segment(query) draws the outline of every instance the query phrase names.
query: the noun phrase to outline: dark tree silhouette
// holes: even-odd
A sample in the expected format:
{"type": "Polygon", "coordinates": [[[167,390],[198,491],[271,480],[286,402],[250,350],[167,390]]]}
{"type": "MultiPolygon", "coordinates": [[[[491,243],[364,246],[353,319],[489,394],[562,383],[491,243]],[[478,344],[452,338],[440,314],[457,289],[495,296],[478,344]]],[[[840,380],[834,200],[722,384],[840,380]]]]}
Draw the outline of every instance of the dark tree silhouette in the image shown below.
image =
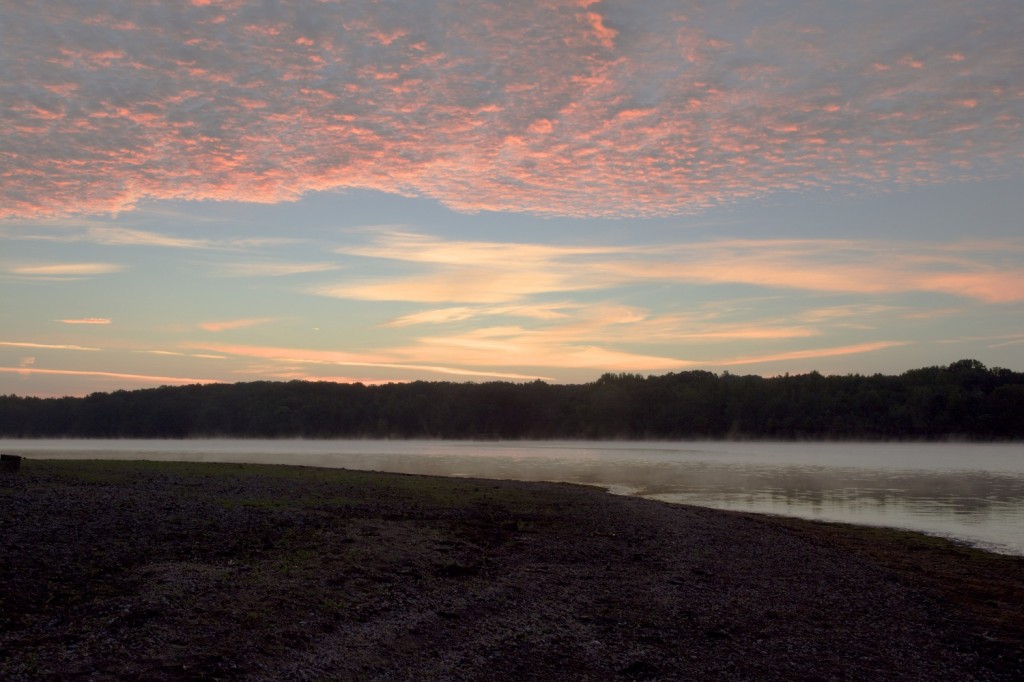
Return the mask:
{"type": "Polygon", "coordinates": [[[1024,440],[1024,373],[987,367],[975,360],[961,360],[950,365],[915,369],[898,376],[872,375],[824,376],[817,373],[769,378],[691,371],[646,377],[629,373],[607,374],[587,384],[417,382],[376,386],[322,382],[266,382],[168,387],[49,399],[0,395],[0,437],[130,437],[135,438],[238,437],[519,439],[698,439],[702,438],[821,439],[925,439],[1024,440]]]}

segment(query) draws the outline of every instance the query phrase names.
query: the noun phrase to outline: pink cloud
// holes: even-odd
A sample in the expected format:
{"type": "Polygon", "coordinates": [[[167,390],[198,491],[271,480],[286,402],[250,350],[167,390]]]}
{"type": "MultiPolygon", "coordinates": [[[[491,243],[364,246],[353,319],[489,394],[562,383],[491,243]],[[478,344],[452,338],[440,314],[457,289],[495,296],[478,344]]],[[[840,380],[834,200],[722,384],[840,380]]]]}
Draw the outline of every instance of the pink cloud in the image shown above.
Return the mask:
{"type": "Polygon", "coordinates": [[[17,266],[10,269],[12,274],[36,278],[73,278],[116,273],[125,270],[124,266],[106,263],[63,263],[56,264],[25,266],[17,266]]]}
{"type": "Polygon", "coordinates": [[[460,211],[507,210],[570,216],[665,215],[780,191],[847,186],[882,188],[981,177],[1020,168],[1024,147],[1024,82],[1020,43],[1024,20],[1015,1],[997,0],[946,4],[937,12],[927,0],[910,0],[878,22],[839,3],[798,2],[789,6],[799,25],[780,15],[752,25],[756,0],[732,2],[729,23],[697,0],[637,5],[624,1],[527,0],[513,3],[463,3],[455,10],[443,2],[339,3],[299,0],[281,5],[254,1],[141,4],[122,0],[75,3],[40,0],[2,5],[0,23],[18,29],[5,32],[2,115],[6,131],[0,143],[0,203],[3,215],[35,217],[55,214],[123,211],[146,198],[279,202],[316,190],[363,188],[434,198],[460,211]]]}
{"type": "Polygon", "coordinates": [[[941,291],[993,303],[1010,303],[1024,300],[1024,271],[1007,271],[993,270],[989,271],[958,273],[920,274],[918,278],[921,288],[941,291]]]}

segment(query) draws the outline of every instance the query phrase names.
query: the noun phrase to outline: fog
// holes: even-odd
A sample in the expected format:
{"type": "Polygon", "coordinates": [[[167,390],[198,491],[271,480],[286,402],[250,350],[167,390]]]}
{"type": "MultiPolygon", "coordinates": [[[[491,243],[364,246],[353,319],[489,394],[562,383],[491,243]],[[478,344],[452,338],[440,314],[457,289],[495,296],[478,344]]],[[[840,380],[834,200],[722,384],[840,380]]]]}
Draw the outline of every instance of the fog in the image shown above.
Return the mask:
{"type": "Polygon", "coordinates": [[[941,535],[1001,552],[1024,555],[1024,446],[1012,444],[784,443],[731,442],[522,442],[306,440],[0,440],[0,450],[33,458],[92,459],[133,459],[302,465],[431,475],[570,482],[601,486],[613,492],[678,503],[816,519],[905,528],[941,535]]]}

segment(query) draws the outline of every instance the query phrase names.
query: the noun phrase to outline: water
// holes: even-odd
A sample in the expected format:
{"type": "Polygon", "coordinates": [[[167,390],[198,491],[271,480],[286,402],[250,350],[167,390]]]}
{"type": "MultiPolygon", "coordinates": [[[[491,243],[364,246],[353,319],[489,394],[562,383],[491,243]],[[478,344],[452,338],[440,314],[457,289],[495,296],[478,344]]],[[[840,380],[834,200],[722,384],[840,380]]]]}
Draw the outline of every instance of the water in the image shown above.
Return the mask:
{"type": "Polygon", "coordinates": [[[571,482],[598,485],[617,493],[708,507],[919,530],[1005,553],[1024,555],[1024,444],[769,443],[759,442],[506,442],[420,441],[195,440],[171,441],[126,440],[0,440],[0,451],[36,458],[99,458],[274,463],[439,475],[571,482]]]}

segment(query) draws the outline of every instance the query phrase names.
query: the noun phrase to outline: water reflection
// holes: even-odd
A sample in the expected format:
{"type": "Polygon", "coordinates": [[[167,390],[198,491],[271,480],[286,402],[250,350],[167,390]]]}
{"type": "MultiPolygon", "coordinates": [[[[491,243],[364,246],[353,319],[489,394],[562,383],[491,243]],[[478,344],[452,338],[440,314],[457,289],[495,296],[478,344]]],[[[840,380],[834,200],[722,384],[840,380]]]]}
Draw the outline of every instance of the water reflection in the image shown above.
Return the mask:
{"type": "Polygon", "coordinates": [[[937,444],[726,443],[637,443],[378,441],[249,441],[227,440],[154,441],[0,441],[0,449],[31,457],[147,459],[276,463],[438,475],[575,482],[603,486],[613,491],[671,502],[816,519],[906,528],[947,536],[1003,552],[1024,555],[1024,447],[1015,445],[937,444]]]}
{"type": "Polygon", "coordinates": [[[960,539],[1002,551],[1024,555],[1024,476],[1001,473],[989,474],[977,471],[941,472],[837,468],[779,467],[773,470],[756,467],[708,465],[682,468],[662,483],[633,489],[633,494],[669,502],[694,504],[717,508],[864,524],[909,528],[960,539]]]}

